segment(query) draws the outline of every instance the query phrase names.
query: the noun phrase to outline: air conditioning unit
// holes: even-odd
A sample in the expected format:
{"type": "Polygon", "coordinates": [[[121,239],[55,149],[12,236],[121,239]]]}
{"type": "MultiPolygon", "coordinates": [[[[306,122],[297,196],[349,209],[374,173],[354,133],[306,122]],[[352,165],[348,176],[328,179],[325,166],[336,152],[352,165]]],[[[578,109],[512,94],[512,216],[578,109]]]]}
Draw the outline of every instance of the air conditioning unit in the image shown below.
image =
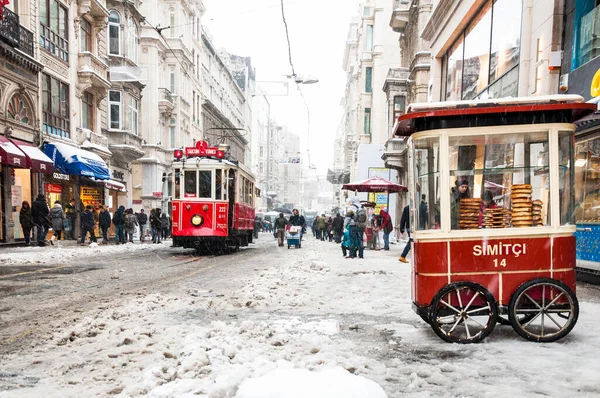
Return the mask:
{"type": "Polygon", "coordinates": [[[564,92],[565,92],[568,90],[568,86],[569,74],[564,74],[560,76],[559,83],[559,91],[564,92]]]}

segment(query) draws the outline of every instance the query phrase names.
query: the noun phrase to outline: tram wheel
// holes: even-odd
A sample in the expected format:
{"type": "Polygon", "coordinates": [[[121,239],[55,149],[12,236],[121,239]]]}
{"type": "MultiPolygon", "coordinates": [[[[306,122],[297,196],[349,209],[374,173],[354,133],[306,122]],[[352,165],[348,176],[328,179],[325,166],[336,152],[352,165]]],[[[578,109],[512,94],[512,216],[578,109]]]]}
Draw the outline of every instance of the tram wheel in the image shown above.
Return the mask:
{"type": "Polygon", "coordinates": [[[448,342],[466,344],[479,342],[489,335],[493,330],[497,321],[497,306],[494,298],[489,291],[477,283],[464,281],[447,285],[438,292],[434,298],[430,308],[429,323],[434,331],[439,337],[448,342]]]}
{"type": "Polygon", "coordinates": [[[530,341],[539,342],[551,342],[559,340],[568,334],[576,324],[579,313],[579,306],[576,296],[570,288],[560,281],[548,278],[537,278],[524,283],[513,294],[509,303],[509,319],[514,330],[522,337],[530,341]]]}

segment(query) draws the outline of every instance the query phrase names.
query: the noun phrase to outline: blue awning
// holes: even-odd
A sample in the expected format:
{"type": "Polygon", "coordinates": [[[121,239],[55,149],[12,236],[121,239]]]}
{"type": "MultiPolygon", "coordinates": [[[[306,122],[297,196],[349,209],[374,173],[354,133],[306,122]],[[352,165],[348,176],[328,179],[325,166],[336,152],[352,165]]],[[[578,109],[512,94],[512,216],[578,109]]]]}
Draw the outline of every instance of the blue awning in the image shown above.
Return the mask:
{"type": "Polygon", "coordinates": [[[110,180],[110,172],[105,162],[97,155],[91,152],[65,144],[59,143],[44,143],[44,153],[53,160],[55,169],[65,174],[74,175],[78,175],[95,178],[101,180],[110,180]]]}

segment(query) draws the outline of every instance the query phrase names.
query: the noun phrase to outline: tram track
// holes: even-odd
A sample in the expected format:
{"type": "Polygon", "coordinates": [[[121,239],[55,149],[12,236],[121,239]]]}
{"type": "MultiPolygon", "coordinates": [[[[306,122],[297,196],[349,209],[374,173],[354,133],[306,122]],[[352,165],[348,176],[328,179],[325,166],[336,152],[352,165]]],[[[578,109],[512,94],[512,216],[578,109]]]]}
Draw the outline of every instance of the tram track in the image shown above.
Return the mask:
{"type": "MultiPolygon", "coordinates": [[[[74,273],[59,274],[52,281],[57,288],[49,293],[50,288],[41,288],[39,283],[33,286],[27,286],[28,291],[8,296],[13,299],[12,306],[4,307],[0,313],[0,355],[31,346],[35,342],[45,341],[62,325],[68,325],[100,309],[117,306],[123,300],[160,291],[179,282],[193,277],[221,265],[225,262],[229,263],[247,254],[247,248],[238,252],[220,256],[209,255],[200,257],[194,253],[147,253],[144,257],[137,254],[124,257],[110,267],[97,267],[104,259],[100,258],[92,263],[88,263],[86,267],[94,266],[93,282],[69,286],[68,291],[61,287],[67,277],[78,274],[74,273]],[[114,278],[113,274],[124,267],[131,267],[131,259],[136,259],[137,269],[134,275],[142,278],[114,278]],[[157,255],[160,259],[156,266],[149,266],[151,258],[157,255]],[[39,291],[41,297],[39,301],[29,299],[39,291]],[[19,308],[17,316],[8,316],[9,311],[19,308]],[[200,263],[206,264],[196,268],[193,263],[200,263]]],[[[26,278],[27,284],[41,282],[35,277],[71,267],[81,267],[81,263],[3,275],[0,279],[0,292],[5,290],[4,284],[13,278],[17,282],[23,282],[22,278],[26,278]]],[[[2,300],[6,306],[8,300],[2,300]]]]}

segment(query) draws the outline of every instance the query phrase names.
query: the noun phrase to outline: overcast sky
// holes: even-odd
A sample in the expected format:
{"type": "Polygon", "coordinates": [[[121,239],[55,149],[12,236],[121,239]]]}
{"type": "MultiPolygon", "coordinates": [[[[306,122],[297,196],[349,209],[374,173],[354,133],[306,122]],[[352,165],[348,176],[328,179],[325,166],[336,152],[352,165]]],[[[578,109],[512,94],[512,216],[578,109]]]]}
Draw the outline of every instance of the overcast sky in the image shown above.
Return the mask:
{"type": "MultiPolygon", "coordinates": [[[[342,68],[344,47],[350,21],[353,16],[358,16],[357,0],[284,0],[284,9],[290,37],[292,60],[296,74],[313,75],[319,79],[319,84],[301,85],[310,113],[310,127],[306,108],[294,85],[290,85],[290,95],[286,97],[268,97],[271,104],[271,114],[280,124],[284,124],[300,137],[305,162],[307,144],[310,151],[310,160],[317,168],[319,175],[324,176],[328,167],[333,167],[333,142],[342,114],[340,103],[345,87],[345,74],[342,68]]],[[[257,81],[282,81],[291,73],[285,29],[282,17],[280,0],[204,0],[206,11],[203,21],[209,32],[216,47],[237,55],[250,56],[257,73],[257,81]]]]}

